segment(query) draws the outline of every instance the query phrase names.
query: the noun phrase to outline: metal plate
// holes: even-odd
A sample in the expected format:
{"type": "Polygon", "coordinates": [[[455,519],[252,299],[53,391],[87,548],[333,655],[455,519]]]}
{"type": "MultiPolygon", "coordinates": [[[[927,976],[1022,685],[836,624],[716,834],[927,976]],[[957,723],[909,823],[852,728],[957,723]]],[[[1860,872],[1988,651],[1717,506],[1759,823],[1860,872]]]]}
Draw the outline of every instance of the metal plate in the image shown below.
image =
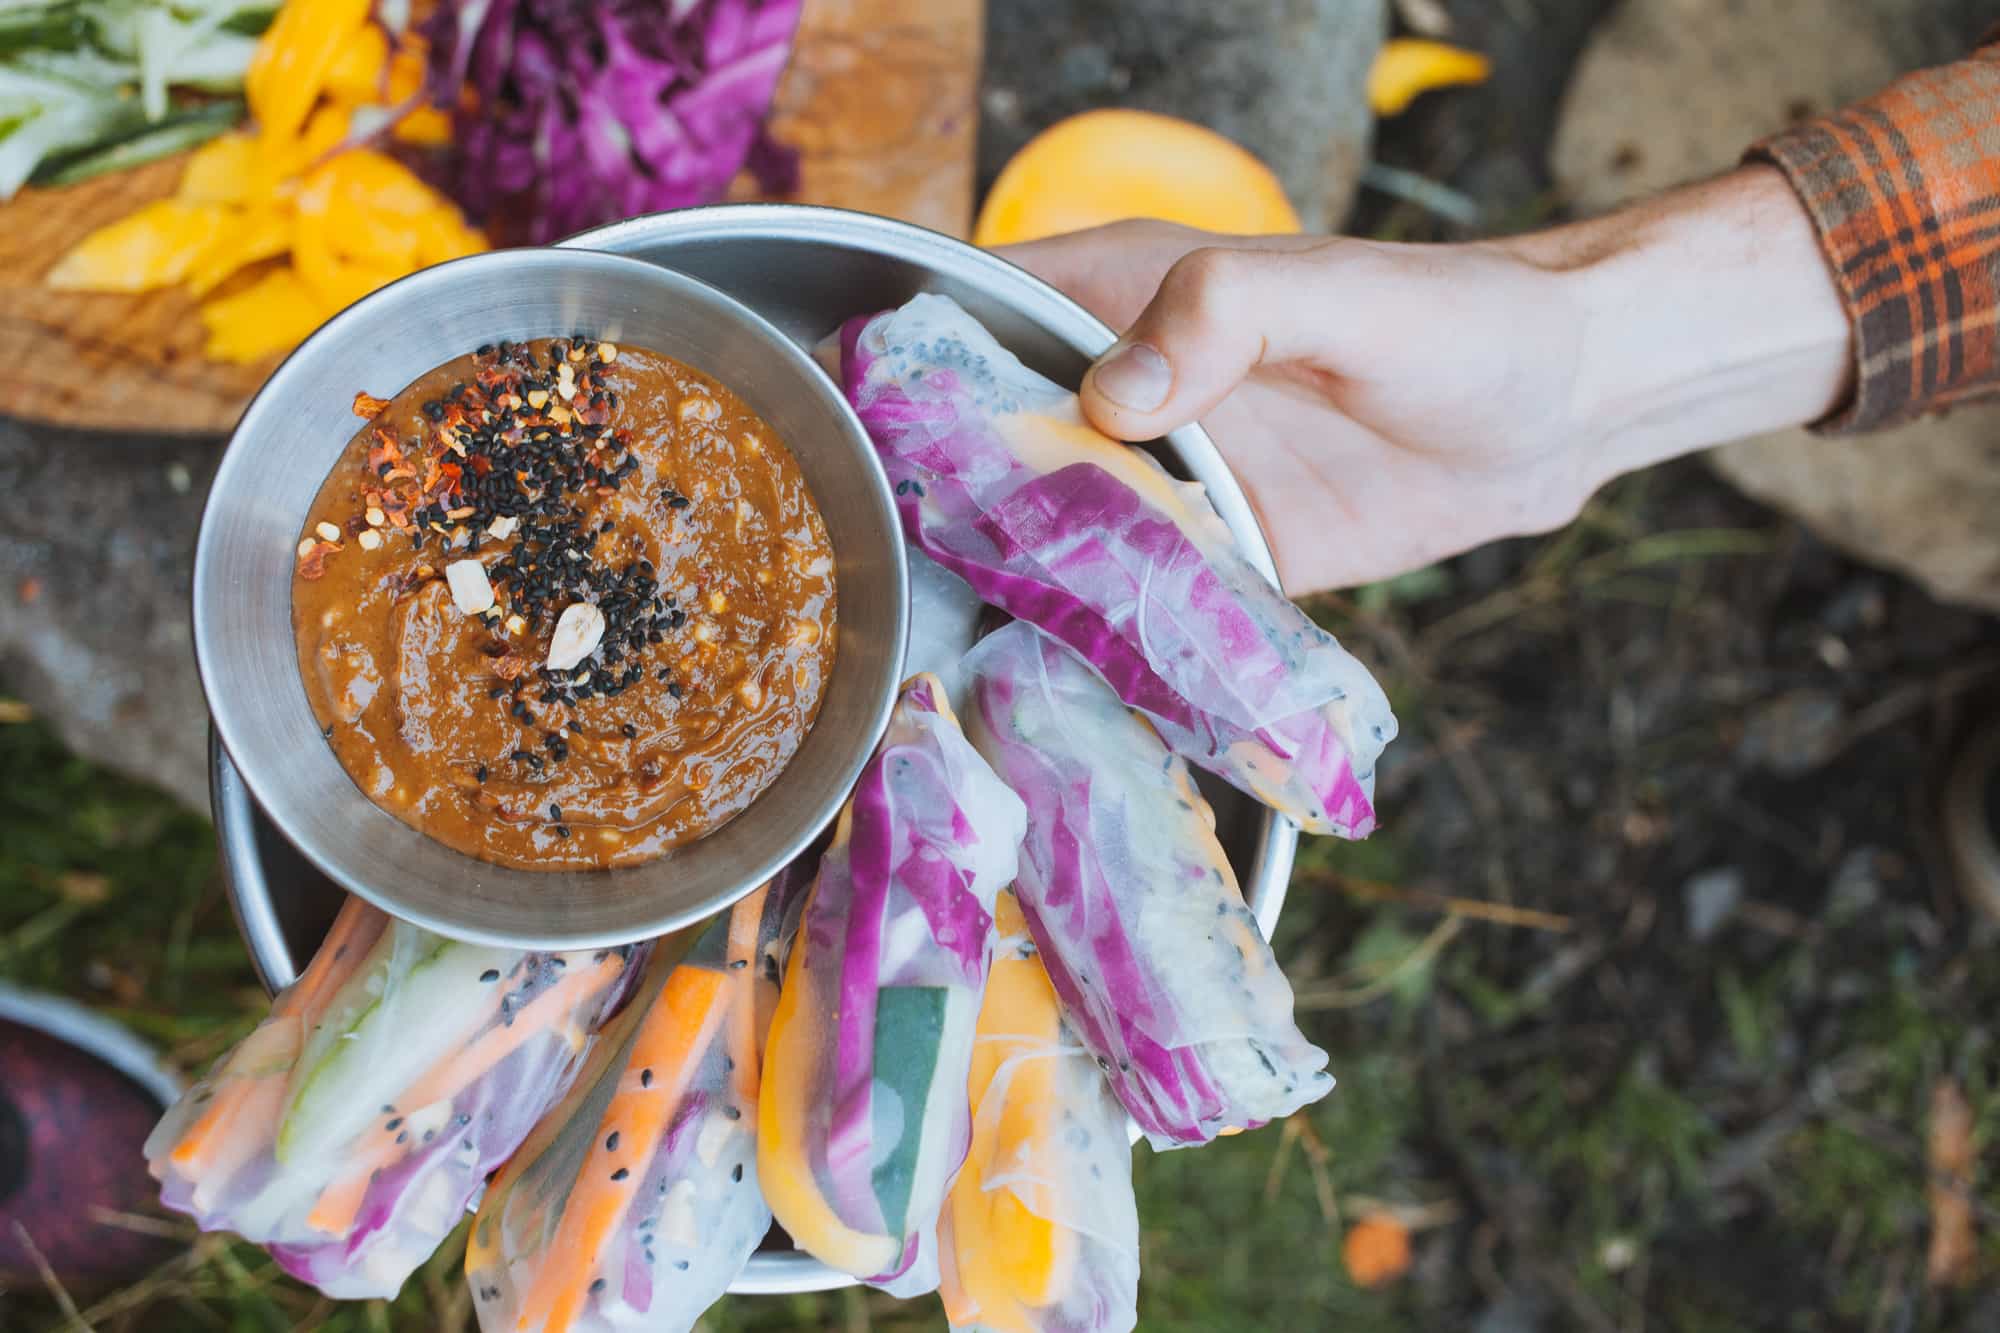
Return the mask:
{"type": "MultiPolygon", "coordinates": [[[[566,245],[623,253],[682,271],[737,297],[809,349],[853,315],[895,306],[921,291],[940,291],[959,301],[1028,364],[1061,383],[1076,384],[1092,357],[1112,342],[1112,331],[1052,288],[988,253],[913,226],[855,213],[802,206],[751,204],[688,210],[620,223],[572,238],[566,245]]],[[[273,989],[289,982],[322,936],[339,904],[339,891],[286,845],[257,810],[219,747],[212,746],[212,794],[228,890],[260,977],[273,989]]],[[[1267,935],[1276,927],[1296,849],[1297,829],[1250,799],[1202,775],[1202,788],[1216,808],[1217,830],[1253,911],[1267,935]]],[[[961,582],[919,558],[913,565],[910,670],[947,668],[973,639],[981,609],[961,582]]],[[[1206,433],[1190,426],[1154,444],[1154,451],[1174,472],[1202,483],[1253,563],[1275,582],[1275,566],[1250,506],[1206,433]]],[[[853,1280],[788,1247],[774,1235],[730,1288],[737,1294],[815,1291],[851,1285],[853,1280]]]]}

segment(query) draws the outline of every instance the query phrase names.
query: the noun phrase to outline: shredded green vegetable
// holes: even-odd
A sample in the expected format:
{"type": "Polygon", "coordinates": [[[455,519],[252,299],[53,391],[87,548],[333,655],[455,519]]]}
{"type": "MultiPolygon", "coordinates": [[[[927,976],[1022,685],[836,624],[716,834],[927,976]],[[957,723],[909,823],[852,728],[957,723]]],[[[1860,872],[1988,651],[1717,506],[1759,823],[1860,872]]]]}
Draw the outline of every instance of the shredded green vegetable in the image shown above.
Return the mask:
{"type": "Polygon", "coordinates": [[[0,0],[0,201],[29,181],[71,181],[148,161],[213,136],[241,118],[243,104],[228,95],[239,93],[257,38],[275,12],[277,0],[0,0]]]}

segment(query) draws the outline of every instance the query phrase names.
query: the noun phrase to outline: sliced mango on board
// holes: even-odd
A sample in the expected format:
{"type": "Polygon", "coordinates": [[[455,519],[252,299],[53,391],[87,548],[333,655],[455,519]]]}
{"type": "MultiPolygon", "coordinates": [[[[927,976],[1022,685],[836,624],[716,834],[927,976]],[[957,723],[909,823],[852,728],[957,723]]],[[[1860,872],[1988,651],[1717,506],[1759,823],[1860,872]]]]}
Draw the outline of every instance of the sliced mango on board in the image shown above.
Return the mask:
{"type": "Polygon", "coordinates": [[[370,0],[286,0],[256,49],[245,75],[245,96],[260,136],[272,142],[294,138],[326,86],[330,75],[348,47],[368,23],[370,0]]]}
{"type": "Polygon", "coordinates": [[[199,313],[208,335],[206,354],[214,360],[245,364],[296,345],[333,313],[290,267],[277,267],[242,292],[204,303],[199,313]]]}
{"type": "Polygon", "coordinates": [[[58,290],[135,293],[166,287],[181,280],[211,245],[223,227],[225,210],[221,206],[171,199],[154,202],[94,232],[57,262],[45,278],[47,285],[58,290]]]}

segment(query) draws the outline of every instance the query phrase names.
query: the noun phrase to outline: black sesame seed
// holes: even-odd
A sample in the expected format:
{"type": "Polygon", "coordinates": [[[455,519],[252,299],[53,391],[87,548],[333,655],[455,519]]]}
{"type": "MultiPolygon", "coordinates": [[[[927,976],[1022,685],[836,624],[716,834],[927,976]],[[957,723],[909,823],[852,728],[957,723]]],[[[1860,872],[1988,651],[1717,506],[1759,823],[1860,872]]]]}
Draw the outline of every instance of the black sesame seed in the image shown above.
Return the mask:
{"type": "Polygon", "coordinates": [[[677,700],[682,698],[684,693],[683,688],[678,682],[670,682],[667,687],[669,695],[677,700]]]}
{"type": "Polygon", "coordinates": [[[605,1147],[605,1151],[615,1151],[617,1147],[620,1137],[618,1132],[614,1131],[606,1138],[605,1147]]]}
{"type": "Polygon", "coordinates": [[[627,722],[621,728],[622,734],[628,738],[636,738],[637,732],[636,724],[627,722]]]}
{"type": "Polygon", "coordinates": [[[740,1183],[743,1178],[743,1166],[739,1161],[732,1169],[731,1175],[732,1181],[740,1183]]]}
{"type": "Polygon", "coordinates": [[[393,1132],[397,1130],[403,1125],[403,1120],[400,1116],[389,1120],[384,1124],[384,1130],[393,1132]]]}
{"type": "Polygon", "coordinates": [[[604,1290],[607,1284],[607,1280],[603,1277],[599,1277],[592,1282],[589,1289],[591,1294],[595,1294],[604,1290]]]}
{"type": "Polygon", "coordinates": [[[562,821],[563,817],[562,811],[560,805],[552,802],[548,807],[550,820],[558,822],[562,821]]]}
{"type": "Polygon", "coordinates": [[[690,507],[691,503],[687,496],[676,495],[668,500],[669,508],[676,510],[682,510],[690,507]]]}
{"type": "Polygon", "coordinates": [[[498,981],[500,974],[497,969],[487,969],[481,974],[480,981],[488,983],[498,981]]]}
{"type": "Polygon", "coordinates": [[[611,1174],[610,1179],[615,1182],[622,1181],[629,1177],[629,1169],[621,1167],[611,1174]]]}
{"type": "Polygon", "coordinates": [[[646,1068],[641,1070],[640,1079],[642,1088],[650,1087],[653,1080],[653,1074],[651,1068],[646,1068]]]}
{"type": "Polygon", "coordinates": [[[559,838],[568,839],[571,835],[571,830],[566,824],[558,823],[554,825],[554,832],[559,838]]]}

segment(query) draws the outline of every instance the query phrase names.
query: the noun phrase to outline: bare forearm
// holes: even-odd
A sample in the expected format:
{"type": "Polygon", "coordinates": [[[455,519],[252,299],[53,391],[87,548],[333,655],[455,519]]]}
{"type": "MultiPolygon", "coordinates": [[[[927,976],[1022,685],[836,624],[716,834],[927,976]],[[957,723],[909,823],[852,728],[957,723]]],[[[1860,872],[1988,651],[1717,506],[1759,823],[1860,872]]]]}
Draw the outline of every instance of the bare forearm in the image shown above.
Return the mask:
{"type": "Polygon", "coordinates": [[[1821,418],[1836,408],[1852,389],[1852,330],[1810,220],[1790,186],[1770,167],[1750,167],[1606,217],[1500,244],[1559,275],[1582,333],[1574,411],[1597,455],[1589,469],[1606,478],[1708,446],[1821,418]]]}

